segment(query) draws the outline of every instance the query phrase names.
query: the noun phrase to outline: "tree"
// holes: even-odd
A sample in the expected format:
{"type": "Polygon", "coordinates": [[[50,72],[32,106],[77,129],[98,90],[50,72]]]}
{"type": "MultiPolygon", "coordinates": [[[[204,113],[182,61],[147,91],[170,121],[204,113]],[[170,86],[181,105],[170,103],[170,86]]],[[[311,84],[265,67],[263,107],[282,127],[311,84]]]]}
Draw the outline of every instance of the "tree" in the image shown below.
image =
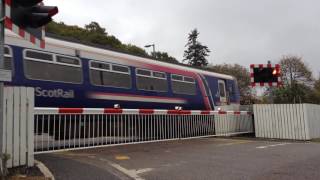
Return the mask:
{"type": "Polygon", "coordinates": [[[128,45],[122,45],[124,46],[123,49],[127,52],[131,54],[134,54],[139,56],[143,56],[147,57],[148,55],[148,53],[143,49],[137,46],[130,44],[126,44],[128,45]]]}
{"type": "Polygon", "coordinates": [[[256,99],[253,95],[252,90],[250,87],[250,74],[247,68],[244,67],[238,64],[232,64],[234,65],[228,64],[224,64],[220,65],[216,65],[208,67],[208,70],[214,72],[226,74],[233,76],[237,79],[237,81],[240,93],[240,103],[243,104],[249,104],[255,101],[256,101],[256,99]]]}
{"type": "Polygon", "coordinates": [[[153,57],[158,60],[160,61],[172,63],[179,63],[179,61],[175,58],[171,56],[167,55],[169,54],[165,52],[156,51],[158,52],[153,53],[155,52],[152,52],[152,57],[153,57]]]}
{"type": "Polygon", "coordinates": [[[318,79],[314,82],[314,86],[312,94],[310,95],[310,99],[314,100],[311,102],[313,103],[320,104],[320,76],[319,79],[318,79]]]}
{"type": "Polygon", "coordinates": [[[279,104],[288,103],[319,103],[319,96],[313,88],[312,90],[312,87],[307,86],[303,84],[296,84],[294,89],[293,89],[289,86],[285,86],[281,88],[273,89],[272,91],[273,103],[279,104]]]}
{"type": "Polygon", "coordinates": [[[312,96],[314,95],[312,88],[313,84],[312,72],[303,61],[301,57],[293,56],[283,56],[279,63],[281,67],[281,77],[284,84],[282,88],[272,89],[270,91],[274,98],[274,103],[301,103],[312,102],[313,100],[312,96]]]}
{"type": "Polygon", "coordinates": [[[188,39],[188,43],[186,44],[187,50],[184,51],[184,57],[183,61],[187,61],[188,64],[192,66],[203,67],[201,66],[206,66],[208,65],[208,61],[206,58],[210,52],[210,51],[207,46],[202,45],[197,39],[198,39],[198,37],[199,33],[197,29],[193,29],[189,35],[188,39]]]}
{"type": "Polygon", "coordinates": [[[312,72],[302,60],[302,58],[297,56],[283,56],[279,63],[281,66],[282,81],[287,85],[292,87],[293,86],[298,83],[299,84],[306,84],[311,85],[309,84],[313,82],[312,76],[312,72]]]}
{"type": "Polygon", "coordinates": [[[85,29],[90,32],[93,33],[95,33],[103,35],[107,35],[106,30],[106,29],[101,27],[97,22],[91,22],[90,24],[86,25],[85,24],[85,29]]]}
{"type": "Polygon", "coordinates": [[[107,33],[105,28],[101,27],[97,22],[92,22],[87,25],[83,28],[77,26],[73,26],[67,25],[62,22],[56,23],[58,22],[50,22],[46,27],[46,31],[57,35],[69,38],[75,39],[81,42],[86,43],[92,43],[98,45],[105,46],[112,49],[117,50],[135,55],[147,57],[149,57],[148,53],[143,49],[137,46],[129,44],[128,45],[124,44],[118,39],[114,36],[107,33]]]}

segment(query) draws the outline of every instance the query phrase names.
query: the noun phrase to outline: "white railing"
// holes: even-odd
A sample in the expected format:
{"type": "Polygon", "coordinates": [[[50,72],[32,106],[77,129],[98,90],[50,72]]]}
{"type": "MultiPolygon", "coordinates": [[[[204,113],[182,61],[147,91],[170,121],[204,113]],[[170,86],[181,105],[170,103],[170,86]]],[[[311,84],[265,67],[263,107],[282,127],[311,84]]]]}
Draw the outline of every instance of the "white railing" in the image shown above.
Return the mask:
{"type": "Polygon", "coordinates": [[[163,110],[141,109],[100,109],[78,108],[35,108],[35,153],[40,153],[74,149],[78,149],[125,144],[130,144],[172,140],[214,136],[227,136],[235,134],[253,133],[253,122],[251,113],[244,111],[200,111],[178,110],[163,110]]]}

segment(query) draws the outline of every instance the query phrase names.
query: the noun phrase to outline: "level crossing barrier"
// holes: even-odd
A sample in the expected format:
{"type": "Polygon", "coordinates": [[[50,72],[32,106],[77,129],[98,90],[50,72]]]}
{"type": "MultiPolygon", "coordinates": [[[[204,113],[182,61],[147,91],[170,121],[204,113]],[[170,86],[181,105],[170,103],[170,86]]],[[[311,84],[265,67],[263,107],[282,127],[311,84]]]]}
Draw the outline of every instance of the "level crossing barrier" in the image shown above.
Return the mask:
{"type": "Polygon", "coordinates": [[[69,150],[82,149],[97,147],[130,144],[165,141],[183,139],[216,136],[227,136],[253,132],[253,121],[251,113],[246,111],[206,111],[184,110],[166,110],[144,109],[128,109],[90,108],[34,108],[35,123],[34,127],[35,147],[35,154],[69,150]]]}

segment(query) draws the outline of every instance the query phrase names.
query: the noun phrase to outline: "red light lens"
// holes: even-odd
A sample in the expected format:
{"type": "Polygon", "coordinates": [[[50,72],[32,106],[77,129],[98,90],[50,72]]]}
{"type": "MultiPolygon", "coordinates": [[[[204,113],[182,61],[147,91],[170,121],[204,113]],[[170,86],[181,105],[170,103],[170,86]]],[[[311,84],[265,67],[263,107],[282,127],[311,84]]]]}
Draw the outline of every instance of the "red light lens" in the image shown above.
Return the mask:
{"type": "Polygon", "coordinates": [[[274,69],[272,73],[273,75],[277,75],[278,73],[276,69],[274,69]]]}

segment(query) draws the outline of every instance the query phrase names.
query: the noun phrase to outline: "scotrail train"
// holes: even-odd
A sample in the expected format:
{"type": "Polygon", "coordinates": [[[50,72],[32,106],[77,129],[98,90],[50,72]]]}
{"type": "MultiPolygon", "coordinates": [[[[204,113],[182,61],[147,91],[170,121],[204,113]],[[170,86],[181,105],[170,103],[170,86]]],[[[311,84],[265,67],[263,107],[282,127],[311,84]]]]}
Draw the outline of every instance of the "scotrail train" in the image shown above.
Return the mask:
{"type": "Polygon", "coordinates": [[[173,109],[178,106],[184,109],[205,110],[212,110],[218,107],[232,109],[236,109],[239,105],[239,92],[235,78],[231,76],[201,70],[179,65],[162,62],[95,47],[54,38],[46,38],[46,49],[39,49],[10,32],[6,32],[5,61],[5,65],[6,69],[11,69],[13,74],[13,79],[10,85],[35,87],[35,105],[38,107],[77,107],[96,108],[100,107],[107,108],[113,107],[116,103],[122,108],[135,109],[135,108],[158,109],[173,109]]]}

